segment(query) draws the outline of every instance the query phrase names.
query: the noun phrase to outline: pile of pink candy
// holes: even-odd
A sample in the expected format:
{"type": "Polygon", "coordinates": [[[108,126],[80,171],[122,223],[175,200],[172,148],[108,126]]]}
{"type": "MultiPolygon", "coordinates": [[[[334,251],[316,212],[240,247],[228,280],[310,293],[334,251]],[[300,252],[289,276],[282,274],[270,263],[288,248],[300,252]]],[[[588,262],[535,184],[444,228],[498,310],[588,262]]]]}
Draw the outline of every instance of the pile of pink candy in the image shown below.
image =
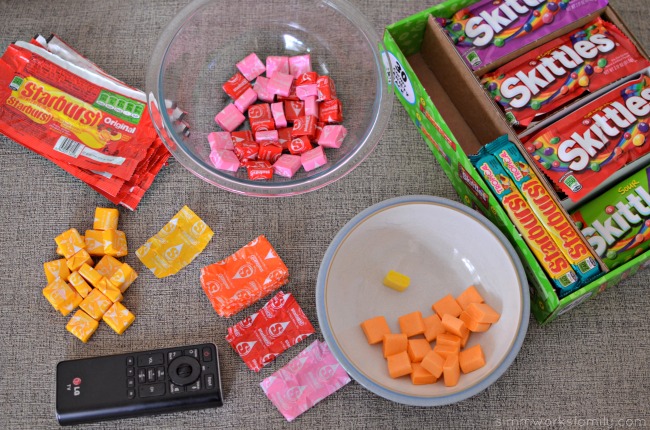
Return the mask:
{"type": "Polygon", "coordinates": [[[333,80],[328,76],[320,76],[312,70],[310,55],[286,56],[267,56],[266,67],[254,52],[235,65],[240,70],[221,87],[234,100],[215,116],[215,121],[225,131],[209,133],[208,138],[211,150],[210,160],[217,169],[235,172],[241,167],[246,167],[250,180],[267,180],[272,178],[274,173],[291,179],[302,166],[307,172],[327,164],[327,159],[324,148],[340,148],[348,131],[340,124],[343,119],[341,103],[337,97],[333,80]],[[247,112],[251,130],[234,131],[246,121],[247,112]]]}

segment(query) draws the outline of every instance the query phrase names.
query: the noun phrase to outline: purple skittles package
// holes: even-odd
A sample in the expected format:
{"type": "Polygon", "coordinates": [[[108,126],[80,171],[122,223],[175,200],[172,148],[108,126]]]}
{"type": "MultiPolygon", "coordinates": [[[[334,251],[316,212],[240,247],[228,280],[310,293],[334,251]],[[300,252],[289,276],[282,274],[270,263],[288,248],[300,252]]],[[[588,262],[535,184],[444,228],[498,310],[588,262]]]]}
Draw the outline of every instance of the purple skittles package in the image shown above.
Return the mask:
{"type": "Polygon", "coordinates": [[[444,27],[459,53],[473,70],[479,70],[507,55],[607,6],[607,0],[481,0],[466,8],[461,9],[449,19],[439,18],[438,22],[444,27]]]}

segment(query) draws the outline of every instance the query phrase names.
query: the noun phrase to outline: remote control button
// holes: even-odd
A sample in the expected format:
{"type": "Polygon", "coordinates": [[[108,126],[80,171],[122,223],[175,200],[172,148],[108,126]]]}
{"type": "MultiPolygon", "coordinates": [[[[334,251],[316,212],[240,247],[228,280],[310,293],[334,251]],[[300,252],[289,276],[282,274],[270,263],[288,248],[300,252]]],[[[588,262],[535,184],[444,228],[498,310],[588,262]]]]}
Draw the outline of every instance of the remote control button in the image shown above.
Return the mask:
{"type": "Polygon", "coordinates": [[[138,356],[138,366],[149,366],[162,365],[164,361],[163,354],[161,353],[155,353],[153,354],[145,354],[138,356]]]}
{"type": "Polygon", "coordinates": [[[139,387],[139,397],[143,398],[148,397],[155,397],[164,395],[165,391],[165,383],[156,383],[154,384],[143,385],[139,387]]]}
{"type": "Polygon", "coordinates": [[[141,383],[145,383],[146,381],[146,370],[143,368],[139,368],[138,371],[138,382],[141,383]]]}
{"type": "Polygon", "coordinates": [[[172,351],[168,352],[168,362],[170,363],[176,358],[181,356],[182,354],[183,353],[179,350],[175,350],[177,351],[172,351]]]}
{"type": "Polygon", "coordinates": [[[183,386],[191,384],[199,378],[201,372],[199,364],[197,360],[189,356],[181,356],[172,361],[169,366],[168,372],[171,382],[183,386]]]}
{"type": "Polygon", "coordinates": [[[170,388],[170,393],[173,394],[181,393],[185,391],[185,388],[181,386],[172,383],[169,384],[170,388]]]}
{"type": "Polygon", "coordinates": [[[126,370],[127,376],[128,377],[133,377],[135,373],[135,369],[132,367],[127,367],[127,372],[126,370]]]}
{"type": "Polygon", "coordinates": [[[155,368],[152,367],[147,369],[147,381],[150,382],[155,382],[156,378],[156,373],[155,368]]]}
{"type": "Polygon", "coordinates": [[[135,390],[133,389],[128,389],[127,392],[127,397],[128,399],[132,399],[135,398],[135,390]]]}
{"type": "Polygon", "coordinates": [[[185,351],[185,355],[188,356],[194,357],[196,359],[200,358],[199,357],[199,353],[197,348],[192,348],[194,349],[189,349],[185,351]]]}
{"type": "Polygon", "coordinates": [[[210,374],[206,374],[204,378],[205,380],[205,388],[208,390],[212,389],[216,386],[215,385],[214,375],[210,374]]]}
{"type": "Polygon", "coordinates": [[[135,379],[133,378],[127,378],[127,388],[134,388],[135,386],[135,379]]]}
{"type": "Polygon", "coordinates": [[[165,368],[163,367],[159,367],[156,369],[157,379],[160,380],[164,380],[165,378],[165,368]]]}
{"type": "Polygon", "coordinates": [[[126,362],[127,366],[134,366],[134,357],[130,356],[128,358],[127,356],[126,362]]]}
{"type": "Polygon", "coordinates": [[[204,347],[202,350],[202,355],[203,361],[208,362],[210,362],[212,359],[212,352],[211,348],[207,347],[204,347]]]}
{"type": "Polygon", "coordinates": [[[201,388],[201,379],[197,379],[194,383],[187,387],[187,390],[188,392],[193,391],[199,391],[201,388]]]}

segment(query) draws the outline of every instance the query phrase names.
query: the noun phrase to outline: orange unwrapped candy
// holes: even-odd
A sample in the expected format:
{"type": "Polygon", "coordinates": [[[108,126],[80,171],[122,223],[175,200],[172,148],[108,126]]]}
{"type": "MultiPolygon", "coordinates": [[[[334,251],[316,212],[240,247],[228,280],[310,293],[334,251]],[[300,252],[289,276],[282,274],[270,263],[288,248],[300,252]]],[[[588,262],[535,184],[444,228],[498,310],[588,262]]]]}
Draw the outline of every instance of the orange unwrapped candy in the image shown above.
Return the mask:
{"type": "Polygon", "coordinates": [[[276,290],[287,283],[289,274],[287,268],[265,236],[261,235],[230,256],[216,263],[202,268],[200,278],[202,287],[218,315],[225,317],[229,317],[249,306],[268,294],[276,290]]]}

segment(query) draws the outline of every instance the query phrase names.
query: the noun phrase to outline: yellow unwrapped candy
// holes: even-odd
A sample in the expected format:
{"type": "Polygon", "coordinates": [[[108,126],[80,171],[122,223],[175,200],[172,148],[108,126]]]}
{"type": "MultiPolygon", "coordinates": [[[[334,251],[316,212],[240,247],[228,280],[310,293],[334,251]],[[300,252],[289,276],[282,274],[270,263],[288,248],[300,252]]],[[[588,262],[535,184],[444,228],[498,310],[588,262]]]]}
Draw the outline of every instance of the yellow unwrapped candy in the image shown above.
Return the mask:
{"type": "Polygon", "coordinates": [[[196,256],[202,252],[211,239],[214,233],[192,210],[184,206],[160,231],[137,250],[136,254],[143,264],[151,270],[156,277],[162,278],[176,273],[191,262],[196,256]]]}

